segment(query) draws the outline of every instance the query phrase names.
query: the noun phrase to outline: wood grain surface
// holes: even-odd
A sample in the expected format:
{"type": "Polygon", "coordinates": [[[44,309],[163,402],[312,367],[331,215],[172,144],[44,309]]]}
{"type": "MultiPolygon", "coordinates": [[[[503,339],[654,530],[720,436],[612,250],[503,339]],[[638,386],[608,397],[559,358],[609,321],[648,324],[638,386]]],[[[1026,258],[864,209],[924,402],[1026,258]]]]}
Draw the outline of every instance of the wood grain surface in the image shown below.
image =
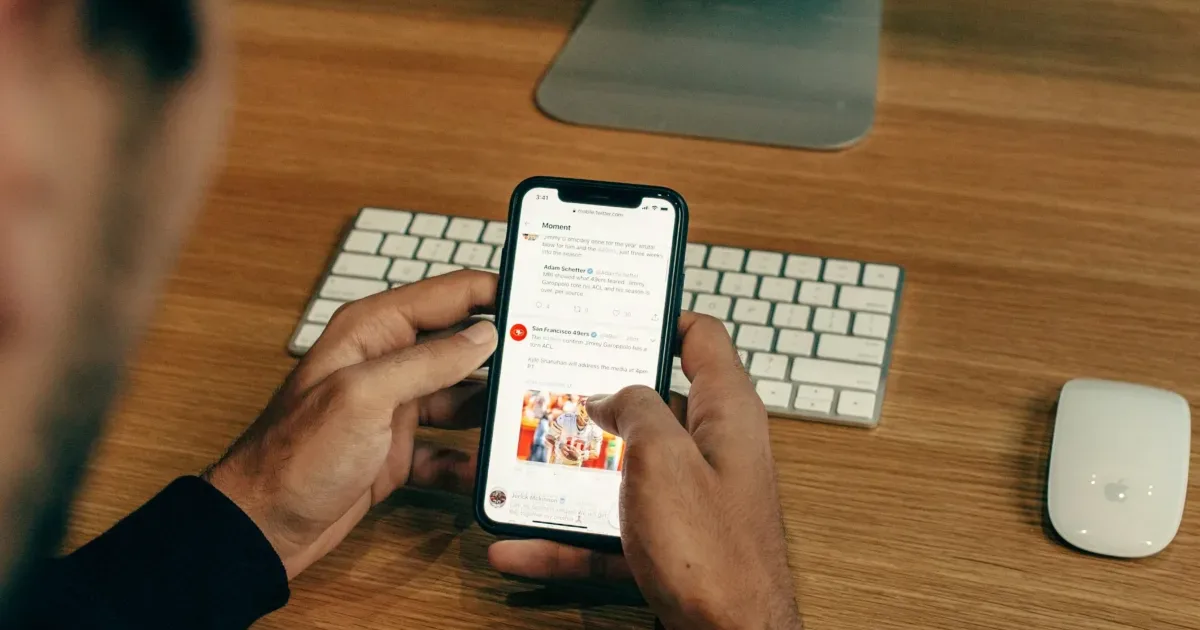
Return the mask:
{"type": "MultiPolygon", "coordinates": [[[[692,240],[900,263],[909,273],[882,425],[874,431],[775,419],[772,432],[798,594],[809,629],[1167,629],[1200,628],[1200,473],[1177,540],[1157,558],[1119,562],[1070,551],[1049,535],[1043,515],[1045,466],[1056,392],[1073,376],[1114,378],[1165,387],[1200,402],[1200,9],[1194,0],[913,0],[887,3],[877,126],[864,144],[842,153],[816,153],[573,127],[548,120],[534,108],[533,89],[585,7],[579,0],[242,0],[234,11],[240,51],[235,121],[225,166],[166,291],[75,511],[69,545],[88,541],[179,475],[199,471],[248,425],[293,364],[284,347],[341,229],[360,205],[377,205],[503,219],[512,186],[535,173],[671,185],[690,200],[692,240]]],[[[403,491],[371,514],[343,546],[294,582],[290,606],[260,622],[260,628],[649,628],[652,616],[621,591],[570,585],[540,586],[506,580],[486,566],[487,536],[472,522],[467,499],[403,491]]],[[[477,434],[437,436],[471,449],[477,434]]]]}

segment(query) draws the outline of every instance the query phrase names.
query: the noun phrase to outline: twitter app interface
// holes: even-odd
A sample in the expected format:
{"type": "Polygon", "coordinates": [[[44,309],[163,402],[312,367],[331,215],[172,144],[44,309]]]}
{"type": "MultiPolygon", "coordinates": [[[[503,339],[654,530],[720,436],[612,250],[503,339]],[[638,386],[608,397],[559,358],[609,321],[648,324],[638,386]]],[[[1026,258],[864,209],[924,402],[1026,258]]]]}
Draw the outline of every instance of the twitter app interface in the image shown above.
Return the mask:
{"type": "Polygon", "coordinates": [[[611,394],[629,385],[655,386],[669,282],[672,241],[678,209],[663,199],[647,198],[636,209],[561,202],[555,189],[531,189],[522,200],[520,219],[508,228],[517,231],[506,330],[500,331],[503,345],[484,506],[491,521],[615,536],[620,534],[618,501],[624,446],[619,437],[606,433],[588,417],[584,405],[589,394],[611,394]]]}

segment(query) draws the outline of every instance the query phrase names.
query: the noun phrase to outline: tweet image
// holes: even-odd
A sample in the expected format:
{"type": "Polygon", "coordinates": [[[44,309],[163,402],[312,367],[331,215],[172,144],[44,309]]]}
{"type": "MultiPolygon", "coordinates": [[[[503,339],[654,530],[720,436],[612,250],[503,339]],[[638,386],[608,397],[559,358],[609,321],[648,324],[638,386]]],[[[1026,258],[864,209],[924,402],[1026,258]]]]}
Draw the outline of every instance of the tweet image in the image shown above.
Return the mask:
{"type": "Polygon", "coordinates": [[[585,408],[586,396],[533,390],[529,390],[524,394],[520,436],[518,440],[517,457],[520,461],[602,470],[621,471],[623,443],[617,436],[607,433],[589,419],[585,408]]]}

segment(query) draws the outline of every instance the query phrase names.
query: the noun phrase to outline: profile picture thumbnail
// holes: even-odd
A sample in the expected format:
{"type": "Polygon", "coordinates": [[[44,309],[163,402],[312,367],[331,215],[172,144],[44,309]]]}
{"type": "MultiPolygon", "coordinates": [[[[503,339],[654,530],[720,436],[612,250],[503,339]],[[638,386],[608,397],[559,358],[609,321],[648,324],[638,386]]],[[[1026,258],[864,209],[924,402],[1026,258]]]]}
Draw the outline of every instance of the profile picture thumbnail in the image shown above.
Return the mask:
{"type": "Polygon", "coordinates": [[[538,234],[532,233],[523,233],[522,236],[524,240],[531,241],[536,241],[538,238],[538,234]]]}
{"type": "Polygon", "coordinates": [[[523,397],[521,428],[517,449],[517,458],[523,461],[588,469],[621,471],[623,463],[623,441],[618,437],[606,432],[588,417],[585,407],[586,395],[530,390],[523,397]]]}

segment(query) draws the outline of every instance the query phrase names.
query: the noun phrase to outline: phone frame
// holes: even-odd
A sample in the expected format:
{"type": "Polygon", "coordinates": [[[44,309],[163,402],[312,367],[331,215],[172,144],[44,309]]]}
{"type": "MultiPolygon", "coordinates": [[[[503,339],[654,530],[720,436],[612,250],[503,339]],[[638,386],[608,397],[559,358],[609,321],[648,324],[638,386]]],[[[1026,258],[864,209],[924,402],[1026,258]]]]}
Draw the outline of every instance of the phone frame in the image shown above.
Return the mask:
{"type": "Polygon", "coordinates": [[[669,188],[654,186],[541,176],[525,179],[514,189],[510,202],[507,233],[500,267],[496,303],[497,346],[489,364],[487,408],[481,432],[475,487],[474,508],[476,520],[485,531],[499,536],[546,539],[584,547],[619,551],[621,543],[618,536],[578,532],[492,521],[487,515],[484,506],[490,491],[485,485],[489,469],[493,427],[497,404],[500,368],[508,329],[508,308],[512,283],[509,273],[516,254],[522,203],[526,194],[534,188],[554,188],[563,202],[628,207],[614,201],[636,198],[639,204],[644,198],[659,198],[672,203],[676,209],[676,220],[672,237],[671,254],[659,356],[656,389],[665,401],[669,400],[671,367],[681,303],[683,280],[683,267],[688,227],[688,208],[682,195],[669,188]]]}

